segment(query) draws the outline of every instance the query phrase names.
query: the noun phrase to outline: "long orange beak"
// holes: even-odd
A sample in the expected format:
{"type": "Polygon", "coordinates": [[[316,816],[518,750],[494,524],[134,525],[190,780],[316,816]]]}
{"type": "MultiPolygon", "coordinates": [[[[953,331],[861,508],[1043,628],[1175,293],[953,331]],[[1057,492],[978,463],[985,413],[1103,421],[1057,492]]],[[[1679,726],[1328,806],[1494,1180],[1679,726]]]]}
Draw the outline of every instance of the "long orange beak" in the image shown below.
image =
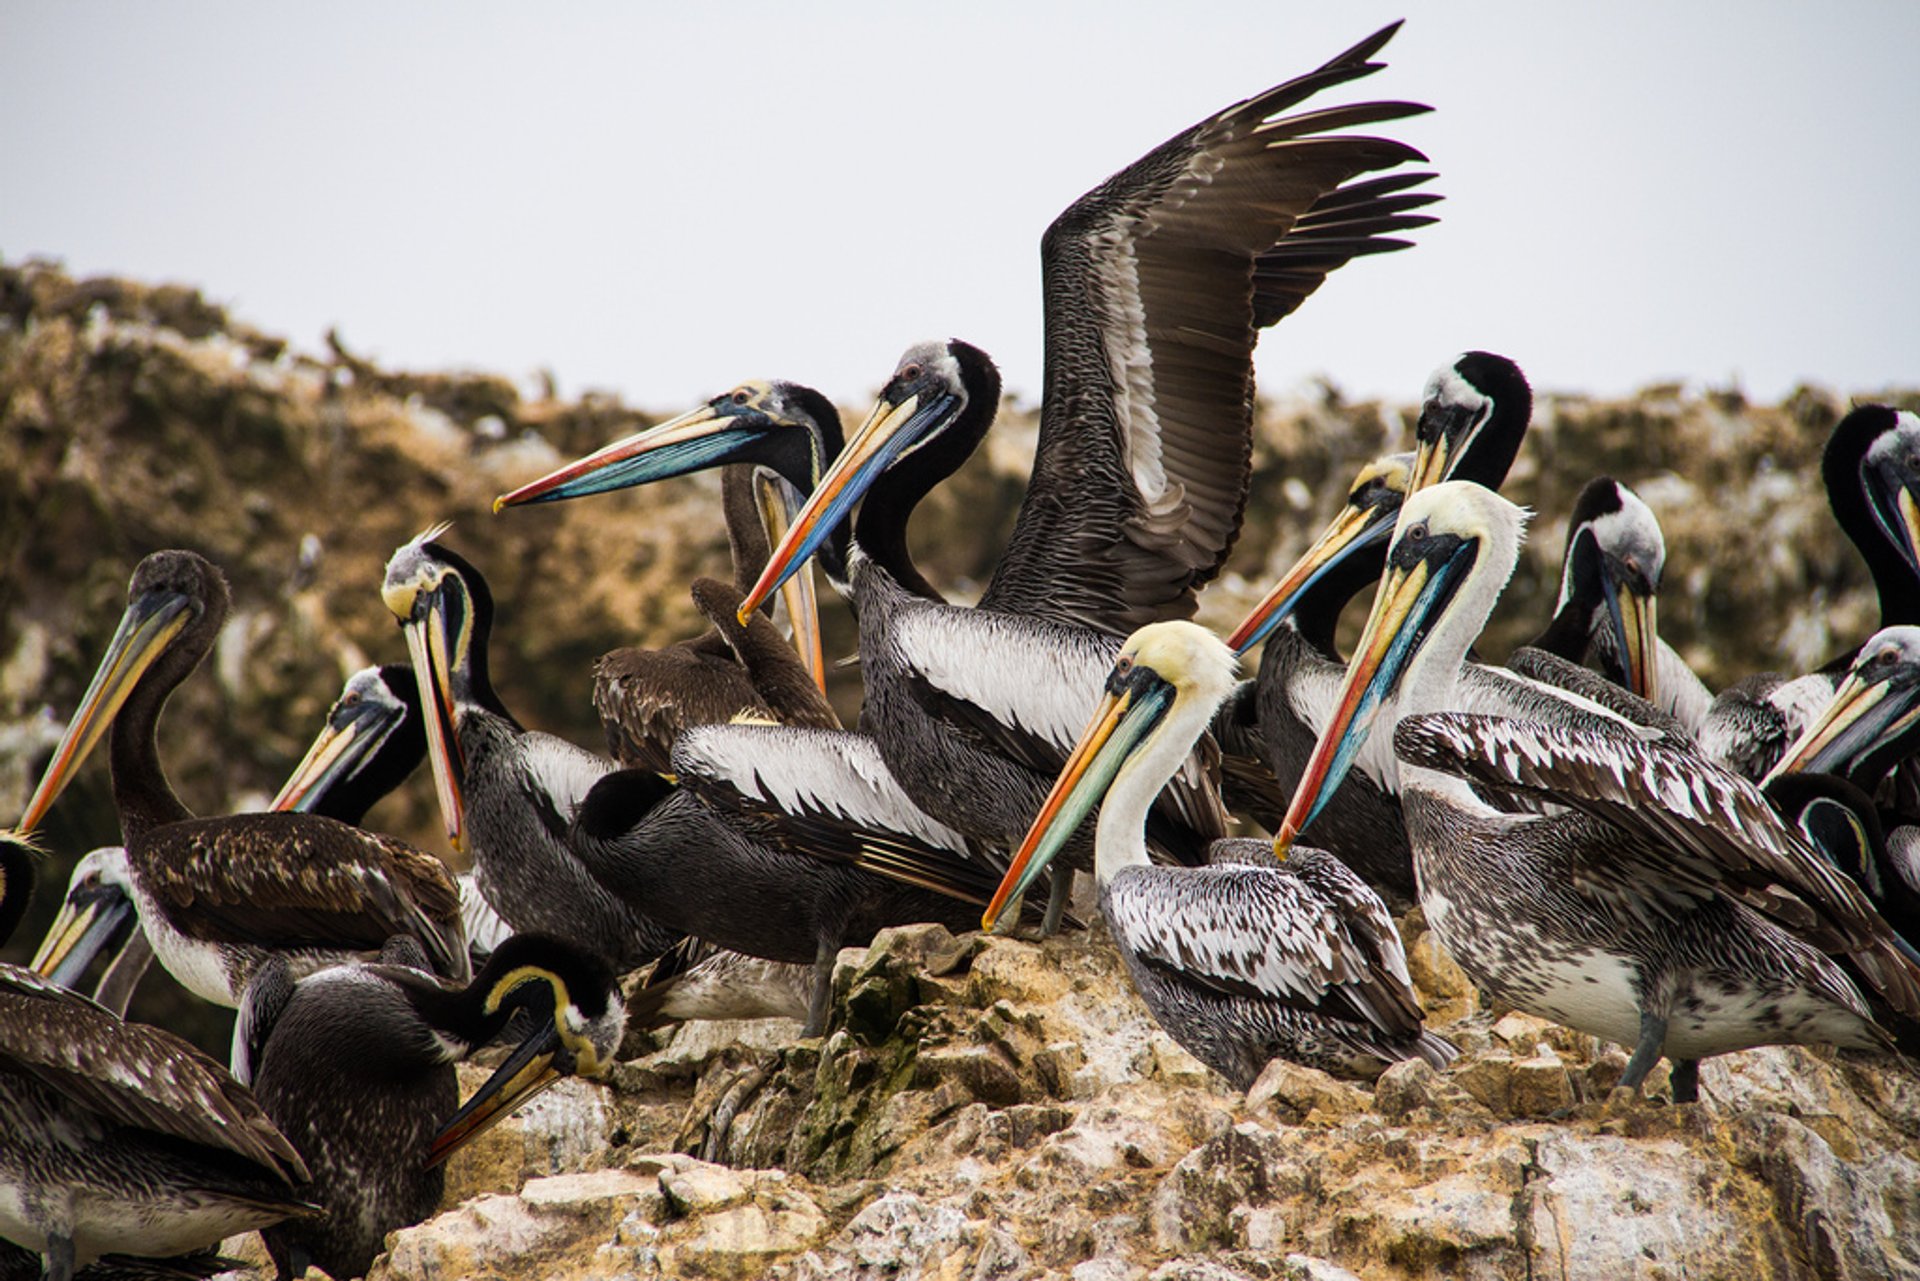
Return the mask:
{"type": "Polygon", "coordinates": [[[1384,577],[1368,622],[1353,656],[1333,716],[1317,742],[1274,840],[1275,853],[1282,856],[1324,807],[1346,775],[1370,731],[1378,706],[1392,689],[1414,653],[1414,645],[1399,643],[1415,636],[1407,627],[1422,613],[1429,580],[1427,566],[1421,562],[1410,569],[1391,569],[1384,577]]]}
{"type": "Polygon", "coordinates": [[[188,597],[172,592],[158,591],[146,593],[128,606],[80,704],[59,743],[17,827],[22,835],[33,831],[106,730],[142,676],[187,625],[194,605],[188,597]]]}
{"type": "Polygon", "coordinates": [[[821,478],[738,611],[742,622],[816,551],[831,530],[849,515],[853,506],[894,460],[950,417],[960,405],[957,396],[922,397],[916,394],[895,405],[881,400],[844,448],[830,469],[821,478]]]}
{"type": "Polygon", "coordinates": [[[1240,655],[1262,640],[1291,613],[1306,590],[1329,571],[1364,548],[1385,542],[1391,535],[1399,508],[1388,505],[1364,509],[1347,506],[1232,633],[1226,644],[1240,655]]]}

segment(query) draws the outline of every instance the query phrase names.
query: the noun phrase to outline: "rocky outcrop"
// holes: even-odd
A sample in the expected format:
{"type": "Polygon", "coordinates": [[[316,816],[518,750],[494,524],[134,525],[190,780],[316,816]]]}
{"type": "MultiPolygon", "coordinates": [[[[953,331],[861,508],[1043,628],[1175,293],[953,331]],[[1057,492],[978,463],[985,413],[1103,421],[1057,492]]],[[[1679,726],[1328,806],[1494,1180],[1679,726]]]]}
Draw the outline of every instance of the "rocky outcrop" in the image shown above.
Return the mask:
{"type": "Polygon", "coordinates": [[[1371,1089],[1278,1061],[1241,1097],[1162,1035],[1133,994],[1110,944],[1098,929],[1036,944],[915,926],[842,954],[829,1036],[794,1043],[792,1023],[760,1027],[759,1049],[693,1026],[621,1064],[601,1098],[599,1143],[543,1137],[578,1133],[596,1088],[575,1084],[554,1114],[517,1119],[455,1161],[446,1214],[398,1235],[377,1276],[410,1279],[466,1274],[841,1278],[1320,1278],[1893,1277],[1920,1274],[1920,1077],[1890,1062],[1771,1048],[1708,1061],[1699,1105],[1670,1106],[1658,1073],[1646,1099],[1615,1090],[1624,1054],[1536,1018],[1474,1009],[1436,1025],[1466,1052],[1444,1073],[1416,1060],[1393,1068],[1371,1089]]]}
{"type": "MultiPolygon", "coordinates": [[[[609,1085],[562,1084],[454,1160],[443,1214],[395,1236],[375,1275],[396,1278],[576,1276],[1072,1278],[1076,1281],[1487,1277],[1920,1276],[1920,1085],[1903,1066],[1799,1050],[1760,1050],[1707,1063],[1697,1106],[1616,1094],[1624,1054],[1525,1016],[1485,1009],[1414,913],[1402,927],[1430,1022],[1465,1051],[1448,1071],[1404,1063],[1369,1089],[1277,1063],[1244,1096],[1231,1092],[1151,1023],[1099,929],[1041,943],[901,930],[841,956],[829,1036],[801,1043],[795,1023],[700,1025],[632,1036],[609,1085]]],[[[73,279],[49,264],[0,265],[0,799],[16,813],[118,617],[131,565],[158,546],[189,545],[221,562],[234,583],[236,612],[209,671],[181,688],[162,727],[162,754],[188,803],[209,814],[264,801],[298,757],[347,670],[405,652],[375,593],[390,550],[433,520],[456,519],[452,540],[489,574],[500,606],[496,680],[526,722],[594,745],[586,664],[614,644],[668,641],[700,629],[684,585],[725,565],[712,479],[493,518],[493,495],[650,420],[608,397],[519,388],[494,376],[383,372],[336,340],[326,354],[297,353],[187,289],[73,279]]],[[[1509,493],[1540,510],[1526,560],[1483,648],[1499,655],[1545,620],[1573,493],[1601,470],[1634,482],[1665,523],[1670,557],[1662,627],[1715,684],[1764,666],[1804,666],[1864,632],[1873,615],[1864,572],[1827,517],[1814,461],[1845,400],[1810,389],[1773,408],[1726,393],[1660,387],[1622,404],[1545,394],[1509,493]]],[[[1202,620],[1227,626],[1307,543],[1362,460],[1403,439],[1408,409],[1346,403],[1331,389],[1299,403],[1261,405],[1252,505],[1233,567],[1202,598],[1202,620]]],[[[918,546],[931,577],[962,594],[985,579],[1021,491],[1033,417],[1008,406],[991,445],[923,509],[918,546]]],[[[103,766],[91,766],[53,814],[48,842],[66,858],[115,836],[103,766]]],[[[376,825],[433,848],[440,842],[430,789],[420,781],[374,814],[376,825]]],[[[134,1008],[224,1054],[225,1031],[153,981],[134,1008]]],[[[44,894],[8,959],[30,945],[53,906],[44,894]]],[[[852,650],[848,620],[830,612],[828,649],[852,650]]],[[[835,674],[844,716],[856,709],[856,671],[835,674]]]]}

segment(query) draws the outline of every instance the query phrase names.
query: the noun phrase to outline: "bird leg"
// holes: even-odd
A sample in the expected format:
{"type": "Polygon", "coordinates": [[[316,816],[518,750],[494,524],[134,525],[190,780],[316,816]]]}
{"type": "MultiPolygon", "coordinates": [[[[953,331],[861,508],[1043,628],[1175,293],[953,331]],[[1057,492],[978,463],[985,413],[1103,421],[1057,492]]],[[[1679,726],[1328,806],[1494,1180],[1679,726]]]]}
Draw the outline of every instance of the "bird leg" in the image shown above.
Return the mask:
{"type": "Polygon", "coordinates": [[[1660,1058],[1667,1030],[1667,1020],[1643,1008],[1640,1017],[1640,1037],[1626,1068],[1618,1083],[1620,1087],[1637,1091],[1660,1058]]]}
{"type": "Polygon", "coordinates": [[[1051,937],[1058,932],[1071,897],[1072,886],[1075,874],[1073,870],[1063,864],[1057,864],[1051,869],[1049,896],[1042,924],[1042,937],[1051,937]]]}
{"type": "Polygon", "coordinates": [[[46,1236],[43,1277],[45,1281],[73,1281],[76,1269],[76,1249],[73,1237],[49,1231],[46,1236]]]}
{"type": "Polygon", "coordinates": [[[837,940],[822,939],[818,942],[814,967],[813,984],[807,1020],[802,1032],[802,1039],[820,1036],[825,1033],[829,1012],[833,971],[838,952],[837,940]]]}
{"type": "Polygon", "coordinates": [[[708,1121],[708,1132],[702,1144],[700,1158],[711,1163],[723,1163],[726,1142],[733,1122],[740,1110],[770,1077],[772,1065],[764,1061],[751,1067],[741,1074],[729,1085],[708,1121]]]}
{"type": "Polygon", "coordinates": [[[1671,1080],[1673,1103],[1693,1103],[1698,1101],[1700,1059],[1678,1059],[1671,1062],[1671,1080]]]}

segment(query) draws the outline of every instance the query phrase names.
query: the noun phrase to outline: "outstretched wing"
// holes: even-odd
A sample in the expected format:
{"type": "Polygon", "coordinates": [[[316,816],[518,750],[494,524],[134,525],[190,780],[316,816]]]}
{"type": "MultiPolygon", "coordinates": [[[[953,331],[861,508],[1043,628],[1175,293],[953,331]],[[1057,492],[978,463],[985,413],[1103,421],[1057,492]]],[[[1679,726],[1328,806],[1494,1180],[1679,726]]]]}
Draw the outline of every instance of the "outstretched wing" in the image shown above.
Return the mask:
{"type": "Polygon", "coordinates": [[[1342,131],[1423,113],[1422,105],[1374,101],[1284,116],[1312,95],[1379,70],[1370,60],[1397,29],[1389,26],[1314,71],[1237,104],[1182,132],[1079,199],[1050,226],[1042,245],[1047,344],[1043,414],[1032,482],[1006,553],[981,601],[982,608],[1066,622],[1124,636],[1148,622],[1192,615],[1196,590],[1216,574],[1239,530],[1250,477],[1253,355],[1258,330],[1290,313],[1332,271],[1353,257],[1404,247],[1391,234],[1434,221],[1412,211],[1439,198],[1414,188],[1427,174],[1357,181],[1358,176],[1425,158],[1404,143],[1342,131]]]}

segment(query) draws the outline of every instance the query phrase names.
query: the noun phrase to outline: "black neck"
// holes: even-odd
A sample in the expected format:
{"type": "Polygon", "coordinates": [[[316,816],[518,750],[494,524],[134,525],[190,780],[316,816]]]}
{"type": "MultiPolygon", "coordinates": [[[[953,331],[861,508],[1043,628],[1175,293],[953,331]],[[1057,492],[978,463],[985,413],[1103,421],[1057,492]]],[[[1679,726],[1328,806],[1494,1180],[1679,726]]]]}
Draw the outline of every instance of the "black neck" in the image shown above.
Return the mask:
{"type": "Polygon", "coordinates": [[[328,788],[311,807],[311,812],[354,826],[360,826],[367,812],[401,785],[426,758],[427,745],[416,680],[410,664],[385,664],[379,669],[383,683],[404,705],[405,712],[372,758],[357,771],[328,788]]]}
{"type": "Polygon", "coordinates": [[[983,354],[957,342],[950,346],[959,361],[968,402],[953,422],[890,467],[869,489],[855,520],[853,537],[863,552],[906,590],[936,602],[944,599],[913,563],[906,535],[907,525],[918,502],[966,463],[991,426],[997,411],[1001,385],[998,370],[983,354]]]}
{"type": "Polygon", "coordinates": [[[28,847],[16,840],[0,835],[0,946],[6,943],[25,915],[32,896],[35,883],[33,855],[28,847]]]}
{"type": "Polygon", "coordinates": [[[114,719],[109,734],[109,760],[113,794],[125,845],[158,827],[196,817],[173,791],[161,762],[156,740],[159,717],[171,693],[203,660],[226,617],[224,601],[218,609],[207,606],[141,676],[114,719]]]}

